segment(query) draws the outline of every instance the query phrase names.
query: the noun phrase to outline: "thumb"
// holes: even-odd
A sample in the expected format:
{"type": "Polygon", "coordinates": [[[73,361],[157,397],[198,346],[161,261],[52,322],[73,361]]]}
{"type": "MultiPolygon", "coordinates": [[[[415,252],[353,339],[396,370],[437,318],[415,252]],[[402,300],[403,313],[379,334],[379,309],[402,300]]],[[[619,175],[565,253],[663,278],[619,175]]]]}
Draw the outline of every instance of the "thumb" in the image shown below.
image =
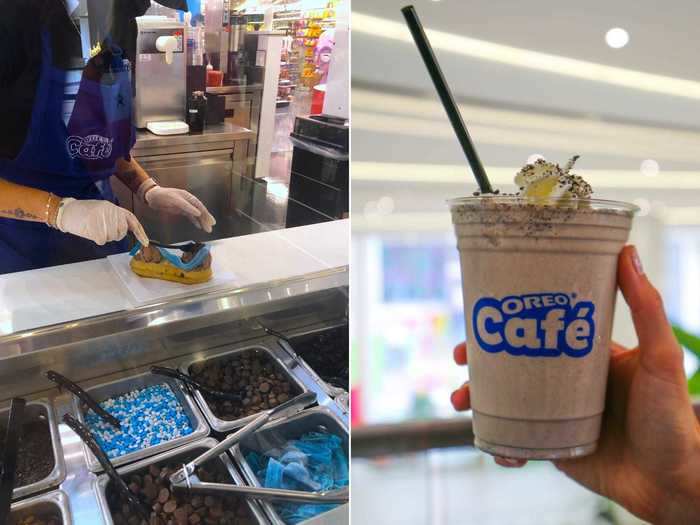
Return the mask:
{"type": "Polygon", "coordinates": [[[685,384],[685,375],[683,365],[683,354],[680,346],[677,342],[665,313],[661,296],[657,290],[651,283],[644,272],[636,248],[632,246],[626,246],[621,252],[618,262],[618,282],[623,295],[629,307],[639,342],[640,356],[640,364],[650,374],[678,384],[685,384]]]}

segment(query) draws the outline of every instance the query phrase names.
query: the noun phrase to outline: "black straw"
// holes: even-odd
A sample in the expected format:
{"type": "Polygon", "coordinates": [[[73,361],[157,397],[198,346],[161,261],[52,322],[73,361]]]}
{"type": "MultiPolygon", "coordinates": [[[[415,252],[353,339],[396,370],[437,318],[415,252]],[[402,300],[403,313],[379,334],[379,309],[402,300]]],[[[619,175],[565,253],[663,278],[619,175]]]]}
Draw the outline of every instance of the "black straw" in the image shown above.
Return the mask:
{"type": "Polygon", "coordinates": [[[457,106],[420,21],[414,7],[410,5],[401,9],[407,24],[436,89],[439,97],[470,165],[479,186],[481,193],[486,194],[494,193],[492,188],[457,106]]]}

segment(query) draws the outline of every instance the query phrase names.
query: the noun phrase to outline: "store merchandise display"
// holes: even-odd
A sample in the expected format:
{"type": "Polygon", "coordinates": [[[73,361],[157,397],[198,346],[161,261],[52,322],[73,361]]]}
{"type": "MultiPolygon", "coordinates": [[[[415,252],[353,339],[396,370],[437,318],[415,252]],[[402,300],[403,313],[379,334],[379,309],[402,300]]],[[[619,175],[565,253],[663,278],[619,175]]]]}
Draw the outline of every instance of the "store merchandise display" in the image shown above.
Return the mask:
{"type": "Polygon", "coordinates": [[[86,423],[98,443],[110,459],[115,458],[193,433],[192,425],[178,399],[168,385],[160,384],[136,390],[102,401],[99,405],[118,419],[121,424],[121,430],[116,429],[104,421],[90,409],[83,407],[86,423]]]}

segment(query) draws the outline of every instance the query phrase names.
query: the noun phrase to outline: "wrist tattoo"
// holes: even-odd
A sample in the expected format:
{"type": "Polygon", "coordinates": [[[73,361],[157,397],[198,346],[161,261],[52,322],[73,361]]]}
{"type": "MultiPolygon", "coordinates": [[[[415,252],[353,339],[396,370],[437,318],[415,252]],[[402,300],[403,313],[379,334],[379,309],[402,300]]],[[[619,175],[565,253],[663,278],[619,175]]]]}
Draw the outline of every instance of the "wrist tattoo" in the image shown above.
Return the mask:
{"type": "Polygon", "coordinates": [[[22,220],[25,219],[39,219],[39,217],[18,207],[13,210],[0,210],[0,214],[7,217],[10,217],[22,220]]]}

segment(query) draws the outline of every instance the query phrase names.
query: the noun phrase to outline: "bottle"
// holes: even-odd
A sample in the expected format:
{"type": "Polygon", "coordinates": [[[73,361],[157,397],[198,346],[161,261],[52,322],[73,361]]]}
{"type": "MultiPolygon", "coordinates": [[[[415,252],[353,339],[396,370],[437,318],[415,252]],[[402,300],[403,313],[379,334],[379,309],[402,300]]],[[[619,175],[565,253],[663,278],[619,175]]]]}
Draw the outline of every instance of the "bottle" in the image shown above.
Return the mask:
{"type": "Polygon", "coordinates": [[[194,91],[188,101],[186,118],[190,133],[199,133],[203,132],[206,118],[207,100],[203,91],[194,91]]]}
{"type": "Polygon", "coordinates": [[[192,15],[189,11],[184,14],[184,37],[186,53],[186,65],[193,65],[194,49],[194,34],[193,29],[191,26],[191,19],[192,15]]]}
{"type": "Polygon", "coordinates": [[[206,83],[207,87],[218,87],[222,86],[223,80],[223,72],[215,70],[211,64],[206,65],[206,83]]]}
{"type": "Polygon", "coordinates": [[[192,61],[192,65],[199,66],[204,66],[203,57],[204,41],[203,43],[204,35],[203,26],[198,24],[197,26],[193,28],[193,46],[192,61]]]}

